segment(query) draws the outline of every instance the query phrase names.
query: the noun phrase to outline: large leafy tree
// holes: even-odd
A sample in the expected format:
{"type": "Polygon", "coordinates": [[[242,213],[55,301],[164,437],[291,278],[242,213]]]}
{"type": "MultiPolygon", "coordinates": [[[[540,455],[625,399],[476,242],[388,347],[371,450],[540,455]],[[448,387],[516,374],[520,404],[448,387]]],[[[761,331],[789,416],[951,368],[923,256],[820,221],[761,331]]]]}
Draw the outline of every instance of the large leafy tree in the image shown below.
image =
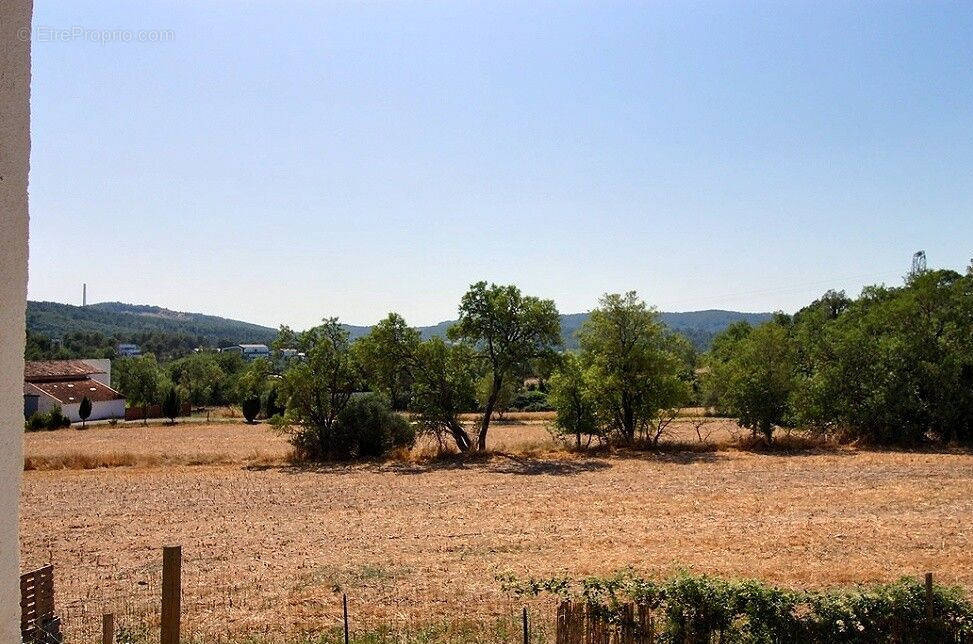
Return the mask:
{"type": "Polygon", "coordinates": [[[371,389],[384,395],[396,411],[405,410],[408,406],[412,380],[412,361],[421,340],[419,331],[408,326],[401,315],[392,312],[384,319],[375,325],[368,334],[357,340],[353,346],[357,360],[364,374],[365,379],[371,389]]]}
{"type": "Polygon", "coordinates": [[[331,454],[336,420],[359,386],[359,370],[354,361],[347,332],[335,318],[329,318],[321,325],[303,332],[294,339],[297,347],[306,354],[306,359],[292,364],[283,374],[280,387],[282,396],[287,402],[283,422],[285,426],[296,425],[301,428],[298,439],[304,446],[313,441],[316,445],[314,451],[321,454],[331,454]]]}
{"type": "Polygon", "coordinates": [[[945,441],[973,441],[973,275],[947,270],[932,270],[911,274],[902,288],[867,287],[859,298],[832,315],[817,302],[795,316],[800,347],[801,386],[796,399],[800,421],[821,429],[844,429],[878,442],[914,443],[923,441],[931,434],[945,441]]]}
{"type": "Polygon", "coordinates": [[[168,388],[169,382],[153,354],[148,353],[140,356],[124,358],[116,361],[112,371],[113,383],[118,390],[125,395],[128,401],[135,405],[143,407],[143,423],[147,423],[148,407],[159,402],[163,392],[168,388]]]}
{"type": "Polygon", "coordinates": [[[690,386],[680,375],[685,373],[684,361],[673,352],[673,344],[668,338],[655,310],[651,309],[633,291],[625,294],[608,294],[603,296],[579,332],[579,340],[585,365],[585,382],[595,404],[600,425],[615,432],[624,442],[633,442],[638,435],[646,436],[654,443],[658,442],[665,422],[687,401],[690,393],[690,386]]]}
{"type": "Polygon", "coordinates": [[[171,380],[179,385],[182,395],[192,404],[197,406],[209,404],[212,400],[213,395],[219,386],[225,375],[218,363],[214,353],[201,351],[170,363],[169,368],[171,380]]]}
{"type": "Polygon", "coordinates": [[[472,285],[460,302],[459,319],[448,331],[449,338],[469,343],[475,349],[491,375],[490,391],[486,398],[477,438],[477,449],[485,451],[491,417],[507,379],[519,377],[529,370],[532,361],[553,353],[561,341],[559,317],[553,301],[523,295],[517,287],[512,285],[502,286],[481,281],[472,285]]]}
{"type": "Polygon", "coordinates": [[[419,344],[415,356],[411,406],[422,428],[436,437],[442,448],[444,435],[451,436],[460,452],[468,452],[474,448],[472,439],[459,420],[459,414],[475,408],[475,384],[478,373],[476,356],[472,348],[465,344],[450,344],[437,336],[419,344]]]}
{"type": "Polygon", "coordinates": [[[711,377],[720,396],[720,407],[737,418],[740,426],[750,429],[755,435],[759,432],[768,442],[772,439],[774,428],[792,418],[792,396],[797,385],[795,351],[788,327],[775,322],[768,322],[757,327],[727,346],[732,347],[732,353],[727,360],[714,362],[711,377]]]}

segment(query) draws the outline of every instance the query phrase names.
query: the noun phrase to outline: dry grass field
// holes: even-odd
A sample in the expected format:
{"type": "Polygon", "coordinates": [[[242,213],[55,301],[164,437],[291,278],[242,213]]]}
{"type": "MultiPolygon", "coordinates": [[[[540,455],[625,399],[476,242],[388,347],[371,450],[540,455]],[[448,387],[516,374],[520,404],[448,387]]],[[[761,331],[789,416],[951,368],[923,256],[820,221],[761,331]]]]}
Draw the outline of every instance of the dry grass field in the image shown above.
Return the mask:
{"type": "MultiPolygon", "coordinates": [[[[721,448],[580,456],[554,448],[543,423],[498,426],[492,438],[502,453],[478,459],[416,460],[304,468],[287,464],[288,445],[265,425],[230,424],[97,428],[26,435],[26,457],[37,469],[25,472],[22,500],[22,566],[56,563],[59,601],[95,616],[121,602],[157,591],[160,545],[174,543],[183,545],[189,620],[213,619],[220,632],[306,630],[333,626],[341,610],[334,591],[348,591],[357,624],[420,624],[459,619],[488,625],[515,609],[493,578],[500,571],[539,575],[608,573],[626,566],[660,577],[681,568],[723,575],[756,577],[778,584],[807,587],[870,582],[935,571],[941,581],[973,589],[973,455],[966,453],[912,453],[837,449],[773,455],[721,448]]],[[[681,422],[674,435],[688,441],[693,430],[681,422]]],[[[726,439],[733,427],[726,422],[714,435],[726,439]]]]}

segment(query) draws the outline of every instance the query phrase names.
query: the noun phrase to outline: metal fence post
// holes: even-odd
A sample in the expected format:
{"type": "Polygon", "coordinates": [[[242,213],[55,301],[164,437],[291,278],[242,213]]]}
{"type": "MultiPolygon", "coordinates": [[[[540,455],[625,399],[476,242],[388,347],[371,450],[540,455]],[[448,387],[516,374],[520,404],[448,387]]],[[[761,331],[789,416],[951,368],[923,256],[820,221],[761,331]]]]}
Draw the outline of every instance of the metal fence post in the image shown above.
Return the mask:
{"type": "Polygon", "coordinates": [[[348,605],[347,600],[347,594],[343,594],[343,615],[344,637],[344,643],[349,644],[350,641],[349,634],[348,605]]]}
{"type": "Polygon", "coordinates": [[[168,546],[163,548],[162,604],[161,615],[161,644],[179,644],[180,640],[181,586],[181,546],[168,546]]]}
{"type": "Polygon", "coordinates": [[[523,644],[529,644],[529,635],[528,614],[528,610],[525,605],[522,610],[523,639],[523,644]]]}

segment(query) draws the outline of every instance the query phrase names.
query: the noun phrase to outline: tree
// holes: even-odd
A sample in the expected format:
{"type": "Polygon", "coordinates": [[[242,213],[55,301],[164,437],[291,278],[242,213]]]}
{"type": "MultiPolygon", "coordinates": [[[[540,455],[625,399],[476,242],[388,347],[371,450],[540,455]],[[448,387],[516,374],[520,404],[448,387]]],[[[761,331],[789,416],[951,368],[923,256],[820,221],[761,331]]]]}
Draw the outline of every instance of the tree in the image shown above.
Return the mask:
{"type": "Polygon", "coordinates": [[[242,412],[247,423],[253,424],[260,411],[261,405],[260,397],[250,396],[243,399],[241,405],[242,412]]]}
{"type": "Polygon", "coordinates": [[[464,344],[449,344],[439,337],[434,337],[420,344],[416,353],[411,404],[421,427],[436,437],[439,447],[443,448],[443,435],[450,435],[461,452],[467,452],[474,448],[471,438],[459,420],[459,414],[475,408],[475,383],[477,375],[477,359],[472,347],[464,344]]]}
{"type": "MultiPolygon", "coordinates": [[[[496,395],[493,409],[498,421],[503,421],[504,414],[509,410],[522,385],[522,377],[517,377],[513,374],[503,380],[503,383],[496,395]]],[[[488,372],[479,378],[476,387],[477,402],[481,409],[485,409],[490,397],[494,393],[493,389],[495,380],[492,373],[488,372]]]]}
{"type": "Polygon", "coordinates": [[[296,340],[298,347],[307,354],[306,360],[294,363],[281,375],[281,394],[286,401],[286,411],[281,425],[286,428],[297,424],[301,429],[293,438],[307,444],[308,440],[317,441],[317,453],[331,454],[336,418],[346,406],[359,384],[359,370],[353,359],[347,332],[335,318],[329,318],[321,325],[301,333],[296,340]]]}
{"type": "Polygon", "coordinates": [[[491,417],[506,380],[526,371],[532,361],[554,352],[554,348],[561,343],[559,317],[553,301],[523,295],[515,285],[501,286],[481,281],[472,285],[461,301],[458,321],[448,331],[449,339],[465,341],[474,347],[492,376],[490,391],[485,403],[477,440],[477,449],[485,450],[491,417]]]}
{"type": "Polygon", "coordinates": [[[213,394],[225,376],[216,359],[215,354],[208,352],[198,352],[185,357],[170,364],[169,368],[172,381],[177,383],[186,399],[190,404],[198,406],[209,404],[212,400],[213,394]]]}
{"type": "Polygon", "coordinates": [[[161,405],[163,416],[169,419],[170,424],[174,424],[180,411],[180,398],[178,390],[175,386],[170,386],[163,400],[161,405]]]}
{"type": "Polygon", "coordinates": [[[750,429],[755,436],[758,432],[770,443],[774,429],[792,416],[791,397],[796,387],[795,356],[793,344],[787,329],[775,322],[768,322],[757,327],[733,345],[733,354],[727,361],[714,364],[713,379],[722,398],[721,406],[737,418],[740,426],[750,429]]]}
{"type": "Polygon", "coordinates": [[[86,396],[84,396],[81,401],[79,405],[79,416],[82,421],[82,429],[86,428],[85,427],[85,423],[87,419],[90,415],[92,411],[92,403],[90,399],[86,396]]]}
{"type": "Polygon", "coordinates": [[[391,403],[393,410],[400,411],[408,407],[412,376],[412,359],[421,340],[419,331],[408,326],[400,314],[392,312],[383,320],[377,323],[368,334],[357,340],[353,346],[366,381],[371,389],[384,395],[391,403]]]}
{"type": "Polygon", "coordinates": [[[800,380],[794,403],[800,421],[820,430],[838,430],[881,443],[919,444],[932,436],[942,441],[973,442],[973,275],[947,270],[929,270],[909,275],[903,288],[867,287],[858,298],[833,317],[820,307],[811,306],[796,315],[800,380]]]}
{"type": "Polygon", "coordinates": [[[272,373],[272,367],[268,359],[263,358],[259,358],[252,361],[238,376],[236,385],[237,393],[237,398],[241,403],[250,398],[255,398],[260,399],[268,388],[268,381],[272,373]]]}
{"type": "Polygon", "coordinates": [[[118,359],[113,369],[113,382],[118,390],[125,395],[130,403],[143,407],[143,423],[147,424],[148,407],[159,402],[160,394],[167,387],[168,383],[153,354],[147,353],[140,356],[118,359]]]}
{"type": "Polygon", "coordinates": [[[579,340],[585,365],[585,382],[596,408],[599,424],[614,432],[626,443],[632,443],[637,435],[646,436],[653,444],[657,444],[667,423],[689,398],[690,386],[680,376],[685,370],[680,358],[671,351],[671,345],[656,312],[650,308],[633,291],[625,294],[607,294],[600,299],[598,308],[592,311],[579,333],[579,340]]]}
{"type": "Polygon", "coordinates": [[[576,441],[576,447],[581,448],[582,435],[592,436],[598,433],[597,423],[595,415],[595,406],[585,382],[584,367],[580,354],[566,354],[563,359],[560,368],[550,376],[548,400],[556,411],[555,427],[563,434],[574,434],[576,441]]]}

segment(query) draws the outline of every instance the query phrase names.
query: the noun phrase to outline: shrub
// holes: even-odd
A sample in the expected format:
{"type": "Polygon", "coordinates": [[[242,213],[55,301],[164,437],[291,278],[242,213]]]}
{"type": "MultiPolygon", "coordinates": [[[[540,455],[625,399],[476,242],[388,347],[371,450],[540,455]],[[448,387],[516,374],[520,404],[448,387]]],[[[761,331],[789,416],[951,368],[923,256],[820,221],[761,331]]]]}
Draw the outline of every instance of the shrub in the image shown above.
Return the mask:
{"type": "Polygon", "coordinates": [[[71,425],[71,421],[67,417],[63,415],[62,410],[60,406],[55,406],[48,412],[47,429],[52,430],[69,427],[71,425]]]}
{"type": "Polygon", "coordinates": [[[31,415],[29,419],[25,423],[25,431],[41,431],[47,429],[47,414],[38,412],[31,415]]]}
{"type": "Polygon", "coordinates": [[[312,460],[324,460],[379,457],[396,448],[411,447],[415,442],[415,431],[406,419],[393,411],[385,398],[374,393],[354,396],[338,416],[330,435],[321,428],[301,427],[292,436],[292,442],[302,457],[312,460]]]}
{"type": "Polygon", "coordinates": [[[255,396],[251,396],[246,398],[242,401],[241,408],[244,417],[248,423],[253,423],[260,411],[261,405],[260,397],[255,396]]]}
{"type": "Polygon", "coordinates": [[[510,405],[510,408],[519,411],[552,411],[553,408],[549,402],[547,393],[538,389],[530,389],[520,392],[516,395],[510,405]]]}
{"type": "Polygon", "coordinates": [[[31,431],[54,430],[65,427],[71,426],[71,421],[63,414],[60,406],[56,406],[48,412],[38,412],[32,415],[25,424],[26,431],[31,431]]]}
{"type": "Polygon", "coordinates": [[[265,417],[270,418],[284,414],[285,408],[279,401],[279,383],[275,382],[264,392],[261,398],[262,409],[265,417]]]}
{"type": "Polygon", "coordinates": [[[656,582],[639,578],[630,571],[624,571],[608,578],[589,578],[579,582],[564,578],[520,580],[511,575],[499,576],[504,590],[518,596],[534,596],[547,593],[584,602],[616,624],[622,619],[621,607],[628,602],[647,606],[654,614],[665,635],[664,642],[709,642],[718,632],[720,641],[741,642],[825,642],[859,644],[878,642],[942,642],[963,641],[973,633],[973,607],[958,588],[934,586],[932,597],[932,618],[928,619],[924,584],[914,578],[904,578],[895,583],[826,591],[806,591],[782,589],[752,580],[728,580],[702,575],[682,574],[666,581],[656,582]]]}
{"type": "Polygon", "coordinates": [[[178,392],[175,386],[171,386],[163,399],[161,407],[163,415],[170,420],[170,423],[175,423],[175,419],[179,415],[180,407],[180,400],[178,392]]]}

